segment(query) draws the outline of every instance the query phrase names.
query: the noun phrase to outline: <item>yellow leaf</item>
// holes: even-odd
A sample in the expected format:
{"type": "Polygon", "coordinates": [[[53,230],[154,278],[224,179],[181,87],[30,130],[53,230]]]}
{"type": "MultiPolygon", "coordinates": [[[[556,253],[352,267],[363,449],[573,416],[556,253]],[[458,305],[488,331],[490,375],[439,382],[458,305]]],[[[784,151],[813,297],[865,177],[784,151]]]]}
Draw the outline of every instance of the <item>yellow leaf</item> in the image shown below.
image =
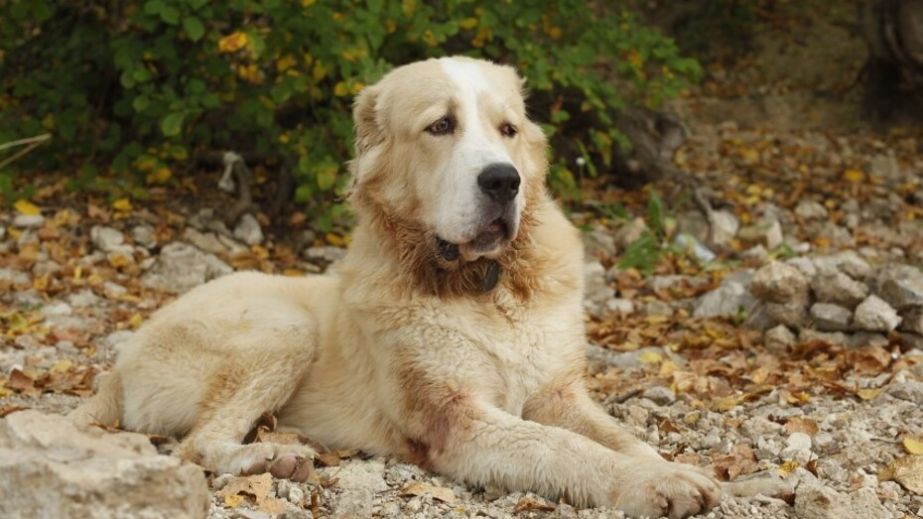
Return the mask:
{"type": "Polygon", "coordinates": [[[875,398],[883,391],[879,388],[863,388],[856,391],[857,396],[861,399],[866,401],[871,400],[875,398]]]}
{"type": "Polygon", "coordinates": [[[248,37],[244,32],[236,31],[218,40],[219,53],[233,53],[245,47],[248,43],[248,37]]]}
{"type": "Polygon", "coordinates": [[[121,198],[116,200],[112,203],[112,207],[117,211],[124,212],[130,212],[133,208],[131,202],[126,198],[121,198]]]}
{"type": "Polygon", "coordinates": [[[41,212],[40,208],[29,201],[24,199],[18,199],[14,204],[14,208],[21,214],[29,216],[39,215],[41,212]]]}
{"type": "Polygon", "coordinates": [[[341,247],[345,247],[346,243],[345,239],[339,235],[334,233],[327,233],[325,236],[327,243],[334,246],[341,247]]]}
{"type": "Polygon", "coordinates": [[[293,67],[296,62],[294,57],[290,55],[287,55],[280,58],[276,61],[276,68],[278,72],[283,72],[293,67]]]}
{"type": "Polygon", "coordinates": [[[862,182],[865,178],[864,172],[858,169],[853,168],[849,168],[844,172],[843,176],[846,181],[853,183],[857,183],[862,182]]]}
{"type": "Polygon", "coordinates": [[[472,29],[478,25],[478,19],[471,17],[462,20],[458,22],[459,26],[464,29],[468,30],[472,29]]]}
{"type": "Polygon", "coordinates": [[[166,183],[170,179],[172,175],[172,171],[168,167],[164,166],[153,171],[146,176],[146,179],[149,184],[162,184],[166,183]]]}
{"type": "Polygon", "coordinates": [[[334,94],[339,97],[343,97],[347,95],[349,91],[345,82],[341,81],[335,85],[334,90],[334,94]]]}
{"type": "Polygon", "coordinates": [[[244,500],[243,496],[239,494],[235,494],[231,495],[224,495],[224,506],[228,508],[235,508],[239,506],[244,500]]]}
{"type": "Polygon", "coordinates": [[[63,359],[56,362],[48,371],[53,374],[60,373],[65,373],[69,371],[73,366],[73,362],[68,359],[63,359]]]}
{"type": "Polygon", "coordinates": [[[794,460],[788,460],[781,465],[778,470],[779,474],[782,478],[786,478],[790,474],[799,467],[799,463],[794,460]]]}
{"type": "Polygon", "coordinates": [[[134,313],[129,320],[129,323],[133,329],[137,329],[143,323],[143,318],[140,313],[134,313]]]}
{"type": "Polygon", "coordinates": [[[648,350],[641,353],[639,360],[643,363],[651,364],[660,362],[663,360],[663,356],[658,352],[648,350]]]}
{"type": "Polygon", "coordinates": [[[914,438],[906,437],[902,439],[902,443],[907,452],[914,455],[919,455],[923,454],[923,441],[914,438]]]}

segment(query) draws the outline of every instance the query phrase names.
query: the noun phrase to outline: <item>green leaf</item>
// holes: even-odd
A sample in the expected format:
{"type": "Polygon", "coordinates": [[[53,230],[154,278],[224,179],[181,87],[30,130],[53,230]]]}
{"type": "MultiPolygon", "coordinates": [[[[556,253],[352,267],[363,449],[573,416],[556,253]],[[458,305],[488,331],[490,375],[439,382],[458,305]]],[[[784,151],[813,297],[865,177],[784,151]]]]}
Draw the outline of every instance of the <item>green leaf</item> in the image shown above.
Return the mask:
{"type": "Polygon", "coordinates": [[[193,41],[197,41],[203,37],[205,33],[205,28],[200,19],[194,16],[184,17],[182,22],[183,28],[187,36],[193,41]]]}
{"type": "Polygon", "coordinates": [[[158,14],[162,11],[165,6],[164,2],[161,0],[151,0],[146,2],[143,9],[145,14],[154,15],[158,14]]]}
{"type": "Polygon", "coordinates": [[[185,113],[181,112],[175,112],[170,114],[169,114],[162,119],[160,127],[163,134],[168,137],[176,136],[180,134],[182,130],[182,126],[184,121],[185,113]]]}
{"type": "Polygon", "coordinates": [[[164,5],[160,12],[160,16],[162,21],[170,25],[176,25],[179,21],[180,14],[178,10],[174,7],[169,5],[164,5]]]}
{"type": "Polygon", "coordinates": [[[132,105],[134,110],[139,113],[144,111],[150,104],[150,98],[143,94],[134,98],[132,105]]]}

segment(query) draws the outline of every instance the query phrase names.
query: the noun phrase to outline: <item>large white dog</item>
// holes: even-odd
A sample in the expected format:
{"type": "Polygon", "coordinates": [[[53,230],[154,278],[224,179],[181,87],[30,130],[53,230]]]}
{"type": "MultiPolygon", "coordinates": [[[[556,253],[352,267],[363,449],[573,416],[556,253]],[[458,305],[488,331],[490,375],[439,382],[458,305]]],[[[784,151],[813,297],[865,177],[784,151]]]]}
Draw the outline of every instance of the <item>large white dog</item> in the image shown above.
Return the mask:
{"type": "Polygon", "coordinates": [[[359,94],[354,111],[357,136],[351,199],[359,219],[349,252],[334,275],[293,278],[250,273],[233,274],[196,288],[154,314],[137,332],[94,398],[73,413],[80,422],[120,423],[132,430],[183,437],[178,454],[213,471],[235,473],[271,472],[278,477],[305,478],[314,452],[307,446],[241,442],[258,418],[267,410],[276,414],[280,424],[329,448],[358,448],[370,453],[395,456],[473,485],[492,485],[564,498],[578,506],[609,505],[635,515],[682,517],[708,510],[721,498],[718,483],[692,466],[668,462],[624,430],[590,398],[583,382],[585,341],[582,313],[582,248],[578,233],[545,192],[546,141],[540,129],[526,117],[521,80],[510,67],[466,58],[442,58],[402,66],[359,94]]]}

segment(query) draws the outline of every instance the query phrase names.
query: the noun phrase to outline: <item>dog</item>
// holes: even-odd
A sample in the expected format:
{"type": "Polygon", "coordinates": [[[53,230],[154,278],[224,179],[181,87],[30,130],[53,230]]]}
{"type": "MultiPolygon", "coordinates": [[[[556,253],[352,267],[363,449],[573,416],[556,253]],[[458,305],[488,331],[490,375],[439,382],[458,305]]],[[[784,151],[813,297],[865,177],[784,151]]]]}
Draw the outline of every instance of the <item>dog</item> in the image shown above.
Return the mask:
{"type": "Polygon", "coordinates": [[[582,312],[583,252],[580,236],[546,191],[546,137],[526,115],[522,80],[510,66],[454,56],[399,66],[357,96],[353,111],[356,135],[350,196],[358,219],[349,250],[333,274],[294,278],[246,272],[226,276],[197,287],[153,314],[120,352],[112,372],[102,380],[97,394],[71,414],[79,423],[118,423],[129,430],[182,437],[176,454],[217,473],[247,474],[267,472],[301,481],[309,474],[315,451],[307,445],[242,442],[262,414],[275,413],[280,430],[296,432],[330,449],[351,448],[401,459],[471,485],[534,492],[581,506],[612,506],[632,515],[683,517],[708,511],[721,499],[721,486],[697,467],[665,461],[656,450],[634,437],[592,400],[585,385],[585,336],[582,312]]]}

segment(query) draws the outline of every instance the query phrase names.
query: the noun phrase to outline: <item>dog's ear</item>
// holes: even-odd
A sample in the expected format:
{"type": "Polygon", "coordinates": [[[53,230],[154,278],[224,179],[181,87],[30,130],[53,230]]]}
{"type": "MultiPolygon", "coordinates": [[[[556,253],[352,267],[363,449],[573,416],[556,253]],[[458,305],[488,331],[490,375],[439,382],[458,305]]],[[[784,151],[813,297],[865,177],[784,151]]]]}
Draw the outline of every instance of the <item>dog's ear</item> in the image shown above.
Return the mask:
{"type": "Polygon", "coordinates": [[[374,85],[363,89],[356,98],[353,109],[356,137],[355,141],[356,157],[360,156],[383,140],[383,129],[380,123],[377,106],[379,97],[379,89],[374,85]]]}

